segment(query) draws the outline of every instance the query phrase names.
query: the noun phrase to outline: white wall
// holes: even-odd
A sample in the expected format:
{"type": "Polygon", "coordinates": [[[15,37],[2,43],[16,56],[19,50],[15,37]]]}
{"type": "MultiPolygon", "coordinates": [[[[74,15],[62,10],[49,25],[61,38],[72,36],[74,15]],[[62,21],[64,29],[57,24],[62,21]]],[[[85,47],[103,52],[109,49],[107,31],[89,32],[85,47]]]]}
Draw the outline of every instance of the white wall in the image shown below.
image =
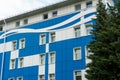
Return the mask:
{"type": "Polygon", "coordinates": [[[39,55],[34,55],[30,56],[24,57],[24,67],[27,67],[39,65],[39,55]]]}
{"type": "MultiPolygon", "coordinates": [[[[67,14],[75,11],[74,8],[74,6],[75,4],[71,5],[63,7],[62,7],[58,9],[46,12],[44,12],[49,14],[49,18],[52,18],[52,12],[57,10],[58,12],[58,16],[61,15],[67,14]]],[[[45,13],[42,13],[28,17],[28,23],[31,24],[39,21],[43,21],[43,14],[45,13]]],[[[6,27],[5,25],[3,29],[6,30],[6,29],[10,29],[15,28],[15,23],[16,21],[14,21],[13,22],[7,23],[6,27]]],[[[89,1],[88,0],[80,2],[81,4],[81,9],[85,9],[86,7],[86,1],[89,1]]],[[[23,24],[24,17],[23,19],[17,20],[18,21],[21,21],[21,27],[23,24]]],[[[93,6],[95,6],[97,1],[98,0],[93,0],[93,6]]],[[[112,3],[112,1],[110,0],[109,1],[112,3]]],[[[80,3],[75,3],[78,4],[80,3]]]]}

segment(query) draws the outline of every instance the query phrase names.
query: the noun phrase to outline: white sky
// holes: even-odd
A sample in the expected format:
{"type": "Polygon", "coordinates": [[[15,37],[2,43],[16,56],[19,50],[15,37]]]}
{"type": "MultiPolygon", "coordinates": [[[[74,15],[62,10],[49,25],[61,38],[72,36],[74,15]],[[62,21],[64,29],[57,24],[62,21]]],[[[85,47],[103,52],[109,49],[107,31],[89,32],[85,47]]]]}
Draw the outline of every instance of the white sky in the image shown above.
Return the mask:
{"type": "Polygon", "coordinates": [[[42,7],[47,5],[55,3],[60,1],[64,1],[62,0],[0,0],[0,20],[8,17],[13,16],[18,14],[23,13],[27,11],[28,11],[42,7]]]}

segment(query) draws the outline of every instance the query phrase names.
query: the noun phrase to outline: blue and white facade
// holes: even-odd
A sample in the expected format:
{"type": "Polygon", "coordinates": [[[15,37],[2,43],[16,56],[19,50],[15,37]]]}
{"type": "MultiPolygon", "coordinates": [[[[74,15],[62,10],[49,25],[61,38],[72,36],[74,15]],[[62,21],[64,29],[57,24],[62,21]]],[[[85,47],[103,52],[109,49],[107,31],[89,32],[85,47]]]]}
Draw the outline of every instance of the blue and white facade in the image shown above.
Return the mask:
{"type": "MultiPolygon", "coordinates": [[[[41,10],[45,9],[46,11],[34,14],[35,11],[30,12],[22,14],[3,20],[0,21],[0,25],[2,26],[3,31],[0,32],[0,80],[87,80],[85,77],[86,72],[85,74],[86,65],[89,61],[87,58],[88,54],[86,46],[90,43],[91,39],[90,30],[91,32],[92,28],[90,25],[94,25],[95,23],[92,18],[95,18],[97,0],[79,0],[73,1],[75,0],[71,1],[65,1],[51,5],[47,7],[40,9],[41,10]],[[47,10],[46,9],[46,8],[51,8],[47,10]],[[23,15],[26,15],[26,16],[23,17],[23,15]],[[27,16],[28,13],[29,16],[27,16]]],[[[113,5],[113,1],[111,0],[106,1],[108,2],[112,5],[113,5]]]]}

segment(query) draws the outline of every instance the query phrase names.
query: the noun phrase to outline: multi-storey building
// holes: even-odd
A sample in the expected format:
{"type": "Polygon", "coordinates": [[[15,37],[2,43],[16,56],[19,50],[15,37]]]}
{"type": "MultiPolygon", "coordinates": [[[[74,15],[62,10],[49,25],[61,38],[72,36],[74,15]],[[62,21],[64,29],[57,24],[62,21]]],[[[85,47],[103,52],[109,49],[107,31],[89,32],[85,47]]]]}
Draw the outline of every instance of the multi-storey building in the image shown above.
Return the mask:
{"type": "MultiPolygon", "coordinates": [[[[91,39],[91,35],[90,32],[93,28],[89,25],[92,25],[96,23],[92,19],[95,18],[96,10],[96,5],[98,0],[67,0],[38,9],[28,12],[11,17],[5,19],[0,21],[0,74],[0,80],[86,80],[85,76],[86,72],[85,73],[86,65],[89,61],[87,57],[90,53],[86,52],[88,50],[86,46],[90,43],[91,39]]],[[[112,0],[103,0],[104,4],[114,5],[114,1],[112,0]]]]}

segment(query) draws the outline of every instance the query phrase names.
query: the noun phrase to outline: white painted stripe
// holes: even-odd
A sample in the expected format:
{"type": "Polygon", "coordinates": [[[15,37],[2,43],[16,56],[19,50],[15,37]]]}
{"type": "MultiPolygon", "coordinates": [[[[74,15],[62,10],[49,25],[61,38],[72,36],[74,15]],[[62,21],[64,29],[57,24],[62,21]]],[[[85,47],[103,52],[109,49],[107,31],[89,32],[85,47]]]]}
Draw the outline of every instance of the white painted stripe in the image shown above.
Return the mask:
{"type": "Polygon", "coordinates": [[[69,23],[79,18],[80,16],[80,14],[78,14],[69,19],[61,23],[54,25],[46,27],[48,28],[38,29],[34,29],[24,28],[11,30],[5,33],[0,36],[0,39],[2,39],[5,34],[8,36],[10,36],[6,34],[8,34],[13,35],[15,33],[13,32],[18,33],[32,33],[45,32],[49,32],[50,30],[51,29],[56,28],[69,23]],[[13,34],[9,34],[12,33],[13,33],[13,34]]]}
{"type": "Polygon", "coordinates": [[[41,75],[45,74],[45,65],[41,65],[43,66],[39,66],[39,75],[41,75]]]}
{"type": "Polygon", "coordinates": [[[19,52],[19,50],[16,50],[11,52],[11,56],[10,59],[14,59],[18,58],[19,52]]]}
{"type": "Polygon", "coordinates": [[[39,55],[34,55],[30,56],[24,57],[24,67],[27,67],[39,65],[39,55]]]}
{"type": "Polygon", "coordinates": [[[49,64],[48,72],[49,74],[54,73],[55,73],[55,64],[49,64]]]}

